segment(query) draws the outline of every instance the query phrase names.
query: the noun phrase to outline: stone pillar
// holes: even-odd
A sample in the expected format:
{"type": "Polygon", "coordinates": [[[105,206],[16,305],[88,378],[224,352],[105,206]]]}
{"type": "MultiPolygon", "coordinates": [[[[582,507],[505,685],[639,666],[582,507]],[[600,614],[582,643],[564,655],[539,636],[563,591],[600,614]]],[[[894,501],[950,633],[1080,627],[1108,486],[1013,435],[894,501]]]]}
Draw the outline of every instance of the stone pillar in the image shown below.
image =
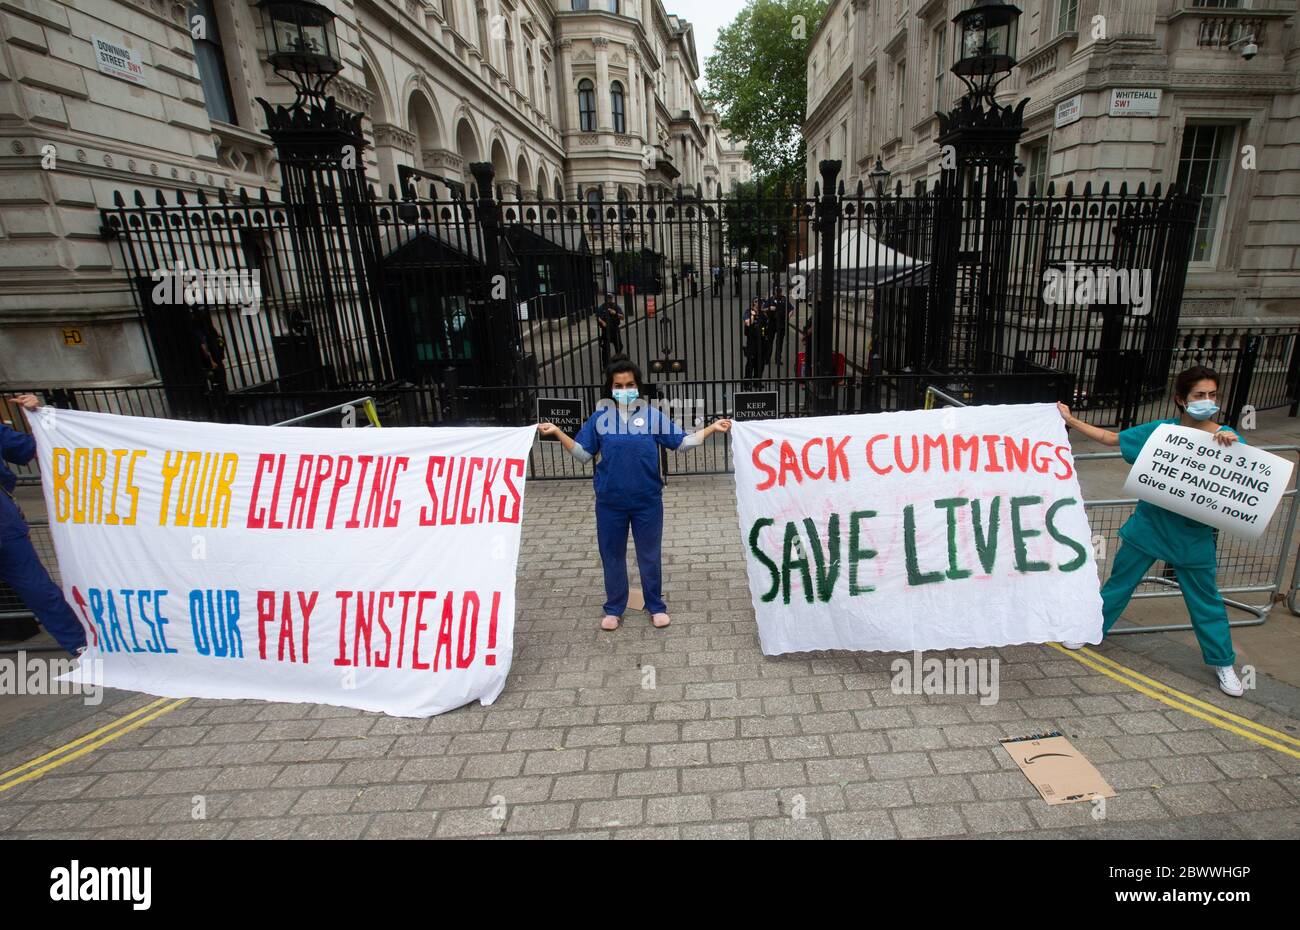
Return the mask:
{"type": "Polygon", "coordinates": [[[561,132],[570,131],[578,126],[577,115],[576,90],[571,59],[572,45],[571,40],[565,39],[554,43],[560,66],[561,85],[558,89],[560,100],[557,121],[561,132]]]}
{"type": "Polygon", "coordinates": [[[597,129],[602,130],[613,130],[612,109],[610,99],[610,81],[608,65],[609,41],[606,37],[595,37],[592,41],[595,48],[597,73],[596,77],[597,129]]]}

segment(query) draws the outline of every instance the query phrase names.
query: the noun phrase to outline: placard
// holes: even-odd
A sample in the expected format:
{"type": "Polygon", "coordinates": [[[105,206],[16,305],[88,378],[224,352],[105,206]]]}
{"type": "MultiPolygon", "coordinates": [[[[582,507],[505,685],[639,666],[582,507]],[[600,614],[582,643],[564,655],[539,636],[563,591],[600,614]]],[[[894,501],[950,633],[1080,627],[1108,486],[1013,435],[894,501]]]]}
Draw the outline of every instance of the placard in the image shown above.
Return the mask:
{"type": "Polygon", "coordinates": [[[1032,404],[898,412],[866,415],[736,422],[732,430],[741,540],[764,654],[826,649],[902,651],[960,648],[1054,641],[1100,642],[1102,619],[1098,577],[1088,524],[1064,424],[1054,404],[1032,404]]]}
{"type": "Polygon", "coordinates": [[[527,456],[536,431],[533,427],[339,429],[229,425],[98,414],[44,407],[29,418],[37,444],[44,497],[65,596],[88,633],[87,669],[102,663],[102,685],[170,697],[245,698],[340,705],[404,716],[434,715],[476,700],[491,704],[504,688],[512,657],[515,586],[527,456]]]}
{"type": "Polygon", "coordinates": [[[1152,432],[1126,478],[1124,493],[1248,540],[1258,539],[1265,531],[1288,486],[1295,463],[1285,458],[1238,442],[1223,447],[1205,430],[1163,423],[1152,432]]]}

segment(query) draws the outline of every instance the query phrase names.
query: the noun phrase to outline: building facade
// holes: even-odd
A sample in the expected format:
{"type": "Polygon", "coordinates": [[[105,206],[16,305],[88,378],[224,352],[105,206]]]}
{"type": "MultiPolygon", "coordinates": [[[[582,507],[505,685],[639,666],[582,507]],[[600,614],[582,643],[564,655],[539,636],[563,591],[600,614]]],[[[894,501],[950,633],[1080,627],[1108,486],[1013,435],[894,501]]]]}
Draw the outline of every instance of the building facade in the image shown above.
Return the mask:
{"type": "MultiPolygon", "coordinates": [[[[1300,318],[1300,33],[1295,0],[1022,0],[1015,54],[1019,64],[999,87],[998,101],[1005,104],[1029,98],[1018,159],[1024,167],[1020,190],[1053,182],[1059,195],[1067,183],[1100,185],[1191,183],[1205,191],[1202,211],[1193,246],[1183,304],[1183,318],[1270,323],[1300,318]],[[1241,51],[1252,40],[1257,54],[1246,60],[1241,51]]],[[[840,159],[847,190],[866,179],[878,156],[890,174],[890,185],[938,177],[937,110],[950,110],[965,89],[950,69],[959,37],[951,18],[969,3],[950,0],[833,0],[809,47],[806,134],[810,185],[822,158],[840,159]]]]}
{"type": "MultiPolygon", "coordinates": [[[[268,65],[262,19],[254,0],[15,0],[0,7],[0,133],[7,137],[0,153],[0,383],[147,383],[155,374],[114,244],[101,237],[99,207],[110,206],[115,192],[173,199],[176,191],[278,190],[279,169],[257,98],[281,105],[293,101],[293,89],[268,65]]],[[[742,177],[743,145],[721,134],[696,85],[699,69],[691,23],[666,11],[660,0],[323,0],[334,11],[343,69],[328,88],[340,105],[365,115],[367,175],[381,192],[397,186],[402,165],[426,171],[422,183],[470,184],[469,163],[490,161],[503,196],[533,199],[636,197],[655,188],[714,194],[726,179],[742,177]]]]}

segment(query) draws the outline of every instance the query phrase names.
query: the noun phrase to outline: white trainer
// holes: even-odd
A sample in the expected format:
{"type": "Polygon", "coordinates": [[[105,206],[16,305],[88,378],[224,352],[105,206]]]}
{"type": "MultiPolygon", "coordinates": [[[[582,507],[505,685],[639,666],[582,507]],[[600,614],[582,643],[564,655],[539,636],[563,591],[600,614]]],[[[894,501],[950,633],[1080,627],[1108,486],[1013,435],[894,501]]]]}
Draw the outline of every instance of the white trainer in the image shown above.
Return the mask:
{"type": "Polygon", "coordinates": [[[1215,668],[1220,689],[1226,694],[1236,697],[1241,697],[1244,693],[1244,688],[1232,665],[1215,668]]]}
{"type": "Polygon", "coordinates": [[[1062,642],[1061,645],[1069,650],[1076,651],[1083,648],[1087,644],[1083,642],[1062,642]]]}

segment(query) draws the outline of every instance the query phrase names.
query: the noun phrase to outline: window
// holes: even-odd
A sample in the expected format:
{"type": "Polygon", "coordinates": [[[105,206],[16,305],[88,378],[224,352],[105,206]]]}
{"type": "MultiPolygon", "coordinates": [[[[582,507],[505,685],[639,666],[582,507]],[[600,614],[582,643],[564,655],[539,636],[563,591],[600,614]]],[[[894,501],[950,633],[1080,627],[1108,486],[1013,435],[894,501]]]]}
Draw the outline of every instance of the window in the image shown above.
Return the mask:
{"type": "Polygon", "coordinates": [[[1058,10],[1056,35],[1077,31],[1078,0],[1058,0],[1058,10]]]}
{"type": "Polygon", "coordinates": [[[946,108],[948,102],[944,96],[944,87],[947,70],[947,53],[946,46],[947,24],[938,27],[934,32],[932,45],[934,49],[934,76],[932,108],[938,110],[946,108]]]}
{"type": "Polygon", "coordinates": [[[490,61],[488,43],[487,6],[482,6],[477,8],[477,16],[478,46],[482,59],[486,62],[490,61]]]}
{"type": "Polygon", "coordinates": [[[1029,186],[1036,192],[1037,196],[1045,196],[1047,176],[1048,148],[1045,142],[1028,147],[1027,151],[1029,186]]]}
{"type": "Polygon", "coordinates": [[[572,11],[589,11],[589,4],[588,0],[572,0],[572,11]]]}
{"type": "Polygon", "coordinates": [[[867,108],[866,112],[867,134],[867,152],[874,151],[876,147],[873,143],[874,137],[874,131],[876,124],[876,89],[874,83],[869,88],[867,92],[867,108]]]}
{"type": "Polygon", "coordinates": [[[510,25],[507,21],[503,23],[503,43],[502,54],[505,61],[507,79],[512,86],[516,84],[516,79],[514,57],[514,45],[510,25]]]}
{"type": "Polygon", "coordinates": [[[610,93],[614,132],[621,134],[626,133],[626,127],[624,103],[624,91],[621,82],[616,81],[611,84],[610,93]]]}
{"type": "Polygon", "coordinates": [[[214,6],[211,0],[196,0],[190,12],[192,21],[195,16],[202,17],[204,38],[192,40],[206,107],[209,117],[214,120],[231,124],[236,124],[235,110],[214,6]]]}
{"type": "Polygon", "coordinates": [[[1187,124],[1185,128],[1179,160],[1177,182],[1184,189],[1194,188],[1200,190],[1202,196],[1190,261],[1209,264],[1215,261],[1229,185],[1234,149],[1235,126],[1228,124],[1187,124]]]}
{"type": "Polygon", "coordinates": [[[596,108],[593,82],[587,79],[579,81],[578,90],[578,97],[580,124],[580,130],[586,132],[596,132],[596,108]]]}
{"type": "Polygon", "coordinates": [[[535,77],[532,54],[530,48],[525,48],[525,68],[527,77],[528,93],[531,100],[537,104],[537,97],[535,77]]]}
{"type": "Polygon", "coordinates": [[[906,63],[901,61],[896,65],[895,78],[895,103],[894,136],[899,137],[903,136],[906,86],[906,63]]]}
{"type": "Polygon", "coordinates": [[[1199,8],[1215,8],[1238,9],[1242,8],[1242,0],[1193,0],[1192,6],[1199,8]]]}

